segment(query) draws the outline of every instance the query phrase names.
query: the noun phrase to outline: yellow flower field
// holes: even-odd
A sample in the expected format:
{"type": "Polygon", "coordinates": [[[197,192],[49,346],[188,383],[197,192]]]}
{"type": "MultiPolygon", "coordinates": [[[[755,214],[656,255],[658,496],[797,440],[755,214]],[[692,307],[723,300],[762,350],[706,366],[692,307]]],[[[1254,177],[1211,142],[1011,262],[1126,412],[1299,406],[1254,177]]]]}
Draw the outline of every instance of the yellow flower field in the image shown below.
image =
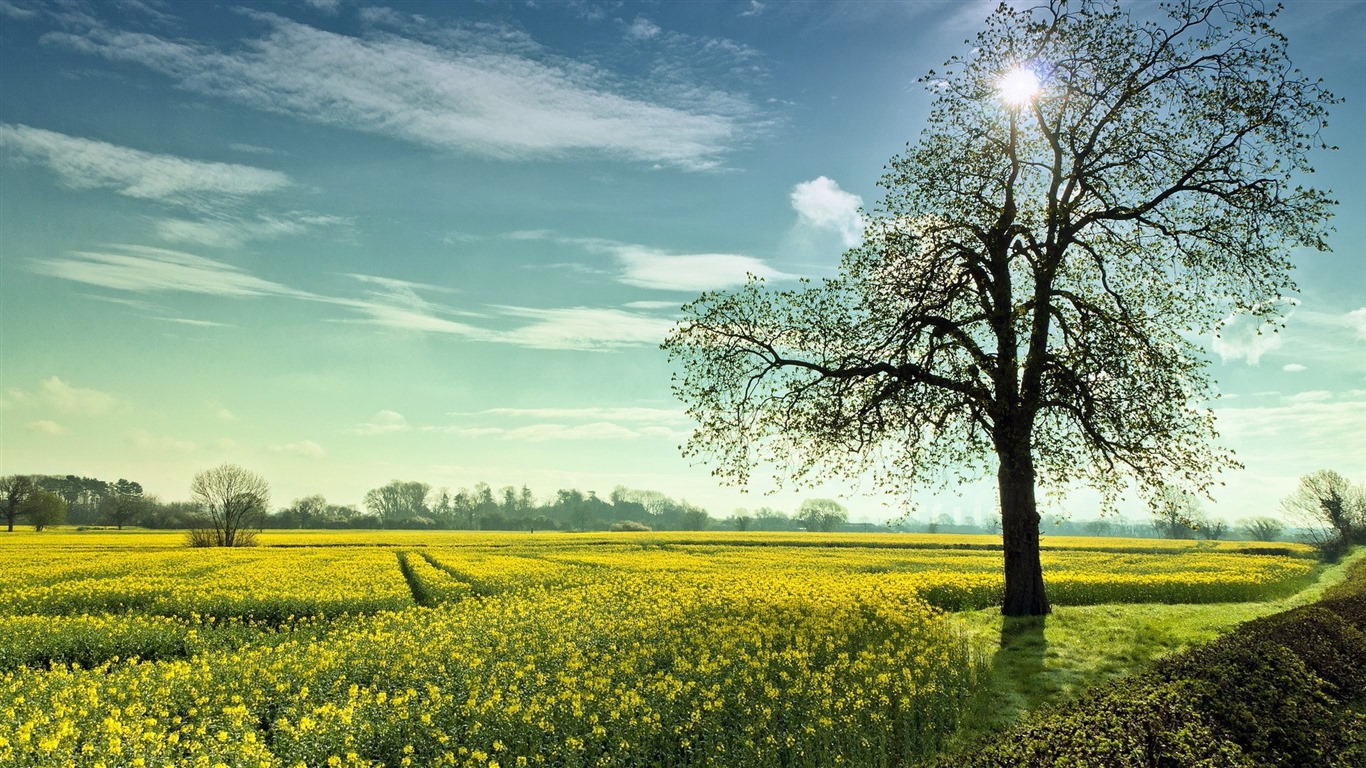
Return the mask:
{"type": "MultiPolygon", "coordinates": [[[[990,606],[1001,595],[1000,555],[988,537],[778,534],[480,534],[401,532],[267,532],[260,547],[236,551],[184,549],[178,537],[160,533],[53,532],[0,539],[0,766],[428,766],[897,765],[932,750],[955,730],[983,679],[989,649],[971,640],[947,611],[990,606]]],[[[1044,565],[1055,603],[1259,601],[1294,589],[1308,578],[1313,563],[1282,546],[1278,554],[1240,554],[1238,546],[1050,539],[1044,565]]]]}

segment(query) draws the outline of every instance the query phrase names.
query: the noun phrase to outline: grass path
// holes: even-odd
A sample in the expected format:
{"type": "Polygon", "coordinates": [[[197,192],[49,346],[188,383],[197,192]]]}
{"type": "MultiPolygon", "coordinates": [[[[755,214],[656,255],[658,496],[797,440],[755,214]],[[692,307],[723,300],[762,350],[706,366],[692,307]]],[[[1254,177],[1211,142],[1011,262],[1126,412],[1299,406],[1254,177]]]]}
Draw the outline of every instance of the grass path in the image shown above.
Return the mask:
{"type": "Polygon", "coordinates": [[[1212,640],[1245,621],[1315,602],[1329,588],[1343,581],[1351,564],[1366,559],[1366,548],[1361,548],[1338,564],[1320,567],[1315,580],[1308,587],[1286,598],[1264,602],[1209,604],[1114,604],[1087,606],[1059,606],[1045,619],[1004,619],[996,608],[954,614],[976,640],[998,646],[991,660],[990,693],[975,703],[958,741],[964,744],[1006,727],[1037,707],[1068,701],[1089,687],[1145,669],[1155,658],[1212,640]]]}

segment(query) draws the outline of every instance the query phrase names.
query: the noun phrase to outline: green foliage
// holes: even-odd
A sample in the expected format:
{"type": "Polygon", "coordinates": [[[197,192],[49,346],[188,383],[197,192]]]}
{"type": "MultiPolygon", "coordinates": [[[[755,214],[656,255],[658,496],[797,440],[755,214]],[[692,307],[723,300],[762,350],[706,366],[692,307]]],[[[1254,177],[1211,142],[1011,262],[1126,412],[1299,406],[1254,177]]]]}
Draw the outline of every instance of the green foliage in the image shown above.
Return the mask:
{"type": "Polygon", "coordinates": [[[33,490],[19,505],[19,515],[24,518],[39,531],[50,525],[58,524],[64,520],[66,512],[66,502],[57,494],[39,488],[33,490]]]}
{"type": "Polygon", "coordinates": [[[1159,665],[1159,676],[1172,681],[1193,681],[1188,700],[1217,728],[1221,738],[1236,744],[1260,762],[1280,766],[1324,765],[1332,747],[1330,734],[1341,731],[1343,724],[1342,712],[1328,692],[1326,682],[1316,676],[1292,649],[1257,635],[1239,631],[1159,665]]]}
{"type": "Polygon", "coordinates": [[[794,518],[809,531],[832,532],[849,520],[846,507],[831,499],[806,499],[801,504],[794,518]]]}

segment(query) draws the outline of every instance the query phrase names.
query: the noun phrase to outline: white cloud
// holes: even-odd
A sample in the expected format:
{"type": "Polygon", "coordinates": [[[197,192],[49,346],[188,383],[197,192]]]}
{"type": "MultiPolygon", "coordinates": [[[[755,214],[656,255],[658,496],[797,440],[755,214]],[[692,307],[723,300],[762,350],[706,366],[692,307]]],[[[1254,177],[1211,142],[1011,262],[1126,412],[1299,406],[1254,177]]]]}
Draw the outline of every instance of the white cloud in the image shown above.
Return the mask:
{"type": "Polygon", "coordinates": [[[1283,366],[1282,370],[1286,372],[1302,372],[1308,369],[1307,367],[1301,364],[1295,363],[1290,363],[1283,366]]]}
{"type": "Polygon", "coordinates": [[[687,424],[688,420],[682,410],[624,406],[610,407],[490,408],[481,411],[449,414],[459,419],[473,419],[486,422],[482,424],[424,427],[424,431],[439,432],[469,438],[493,438],[502,440],[532,442],[555,441],[665,439],[675,441],[685,438],[687,432],[677,427],[687,424]],[[537,423],[516,425],[521,420],[532,420],[537,423]]]}
{"type": "Polygon", "coordinates": [[[41,274],[113,289],[140,292],[182,292],[234,297],[254,297],[271,295],[313,298],[310,294],[252,276],[231,265],[179,251],[132,245],[117,245],[102,251],[83,251],[70,253],[68,257],[33,261],[33,269],[41,274]]]}
{"type": "Polygon", "coordinates": [[[1345,325],[1353,329],[1358,339],[1362,339],[1366,340],[1366,306],[1365,307],[1346,313],[1343,320],[1345,325]]]}
{"type": "Polygon", "coordinates": [[[41,397],[58,410],[63,412],[96,415],[105,413],[116,404],[117,400],[113,396],[98,390],[74,387],[54,376],[41,383],[41,397]]]}
{"type": "Polygon", "coordinates": [[[170,155],[156,154],[99,141],[85,139],[23,125],[0,124],[0,145],[18,159],[47,166],[69,186],[84,189],[111,189],[125,196],[202,209],[211,207],[225,199],[234,200],[278,190],[291,184],[286,175],[275,171],[237,164],[195,161],[170,155]]]}
{"type": "Polygon", "coordinates": [[[643,17],[637,17],[634,21],[627,29],[627,35],[632,38],[637,39],[650,39],[659,36],[662,30],[658,25],[643,17]]]}
{"type": "Polygon", "coordinates": [[[285,453],[294,454],[310,458],[320,458],[325,457],[326,453],[322,446],[315,442],[310,440],[304,440],[298,442],[269,446],[267,450],[277,453],[285,453]]]}
{"type": "Polygon", "coordinates": [[[368,436],[408,431],[411,427],[403,415],[394,411],[385,409],[377,412],[370,422],[362,424],[353,429],[355,433],[368,436]]]}
{"type": "Polygon", "coordinates": [[[1332,392],[1325,390],[1312,390],[1296,393],[1286,397],[1286,401],[1294,404],[1324,402],[1332,400],[1334,396],[1332,392]]]}
{"type": "Polygon", "coordinates": [[[58,436],[66,433],[67,430],[59,424],[50,420],[42,419],[29,422],[26,426],[33,431],[53,436],[58,436]]]}
{"type": "MultiPolygon", "coordinates": [[[[1275,473],[1292,479],[1310,471],[1325,468],[1335,468],[1352,476],[1366,472],[1366,400],[1359,396],[1326,400],[1313,397],[1299,400],[1289,399],[1283,406],[1216,408],[1221,441],[1234,448],[1251,472],[1275,473]]],[[[1279,493],[1288,493],[1291,488],[1287,488],[1279,493]]]]}
{"type": "Polygon", "coordinates": [[[749,275],[769,279],[784,279],[793,277],[776,270],[757,258],[732,254],[670,254],[644,246],[623,244],[609,246],[623,269],[618,281],[625,284],[650,289],[695,292],[730,287],[744,283],[749,275]]]}
{"type": "Polygon", "coordinates": [[[1283,341],[1275,326],[1246,313],[1237,313],[1224,320],[1212,339],[1212,349],[1224,362],[1243,360],[1250,365],[1257,365],[1263,355],[1280,347],[1283,341]]]}
{"type": "Polygon", "coordinates": [[[9,404],[50,408],[63,413],[85,415],[101,415],[112,409],[119,401],[113,396],[98,390],[74,387],[57,377],[53,376],[41,382],[37,391],[32,393],[14,388],[9,389],[5,394],[5,403],[9,404]]]}
{"type": "Polygon", "coordinates": [[[445,42],[426,42],[391,34],[354,37],[332,33],[265,13],[248,14],[269,27],[265,35],[225,51],[162,39],[153,35],[93,27],[80,34],[50,33],[47,39],[90,54],[142,64],[175,79],[183,88],[232,100],[254,108],[326,124],[398,138],[426,146],[501,159],[518,159],[588,153],[692,169],[715,168],[721,155],[737,143],[751,109],[745,102],[727,94],[680,87],[665,99],[655,100],[615,92],[611,77],[584,64],[556,62],[517,41],[507,42],[496,34],[448,30],[445,42]]]}
{"type": "Polygon", "coordinates": [[[797,212],[801,221],[811,226],[836,232],[848,248],[860,243],[863,234],[864,222],[860,209],[863,201],[860,196],[842,190],[836,182],[822,175],[814,180],[799,183],[794,187],[790,197],[792,206],[797,212]]]}
{"type": "Polygon", "coordinates": [[[581,307],[557,309],[539,309],[520,307],[503,307],[507,314],[532,319],[532,323],[511,330],[498,332],[493,340],[539,349],[592,351],[604,351],[634,346],[659,344],[673,327],[673,321],[615,309],[581,307]]]}

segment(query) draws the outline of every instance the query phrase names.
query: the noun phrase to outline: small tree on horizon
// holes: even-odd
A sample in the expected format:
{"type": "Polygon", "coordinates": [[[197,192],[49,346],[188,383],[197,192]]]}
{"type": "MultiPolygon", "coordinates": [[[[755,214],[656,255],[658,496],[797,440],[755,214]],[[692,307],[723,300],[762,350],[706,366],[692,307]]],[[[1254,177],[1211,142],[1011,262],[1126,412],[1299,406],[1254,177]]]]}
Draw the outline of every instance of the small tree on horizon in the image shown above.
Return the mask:
{"type": "Polygon", "coordinates": [[[830,499],[815,498],[803,500],[794,517],[807,531],[831,532],[848,521],[848,514],[847,509],[837,501],[830,499]]]}
{"type": "Polygon", "coordinates": [[[254,545],[256,532],[260,530],[268,508],[270,492],[268,483],[262,476],[236,465],[226,463],[217,467],[199,472],[191,479],[191,500],[201,509],[208,525],[191,529],[189,540],[192,545],[229,547],[254,545]]]}

